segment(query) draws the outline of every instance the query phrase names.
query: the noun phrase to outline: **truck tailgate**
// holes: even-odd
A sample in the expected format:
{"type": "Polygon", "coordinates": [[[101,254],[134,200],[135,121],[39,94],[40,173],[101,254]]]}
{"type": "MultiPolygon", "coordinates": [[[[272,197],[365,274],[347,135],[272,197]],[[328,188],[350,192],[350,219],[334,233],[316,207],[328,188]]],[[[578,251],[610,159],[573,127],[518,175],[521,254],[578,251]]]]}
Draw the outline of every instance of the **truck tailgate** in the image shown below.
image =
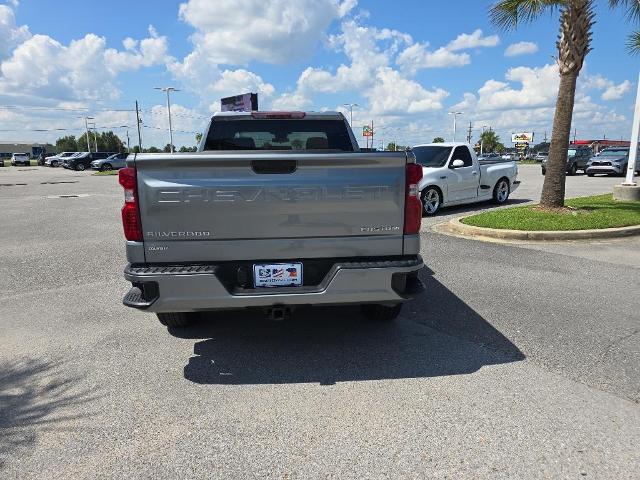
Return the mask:
{"type": "Polygon", "coordinates": [[[403,235],[406,156],[404,152],[358,153],[298,153],[282,152],[220,153],[204,152],[195,154],[138,155],[133,161],[137,171],[138,192],[146,262],[195,262],[266,259],[289,259],[323,257],[363,257],[403,255],[403,235]]]}

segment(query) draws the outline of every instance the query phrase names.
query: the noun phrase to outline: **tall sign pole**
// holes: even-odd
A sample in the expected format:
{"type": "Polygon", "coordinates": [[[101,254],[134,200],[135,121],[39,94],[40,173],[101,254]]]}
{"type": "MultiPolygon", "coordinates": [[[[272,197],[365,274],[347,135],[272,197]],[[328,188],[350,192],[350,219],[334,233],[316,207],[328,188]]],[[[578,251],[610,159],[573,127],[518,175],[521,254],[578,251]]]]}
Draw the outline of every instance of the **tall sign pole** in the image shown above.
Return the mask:
{"type": "Polygon", "coordinates": [[[630,147],[629,158],[625,180],[622,185],[635,186],[634,177],[635,170],[637,159],[637,154],[640,129],[640,74],[639,79],[635,107],[630,147]]]}

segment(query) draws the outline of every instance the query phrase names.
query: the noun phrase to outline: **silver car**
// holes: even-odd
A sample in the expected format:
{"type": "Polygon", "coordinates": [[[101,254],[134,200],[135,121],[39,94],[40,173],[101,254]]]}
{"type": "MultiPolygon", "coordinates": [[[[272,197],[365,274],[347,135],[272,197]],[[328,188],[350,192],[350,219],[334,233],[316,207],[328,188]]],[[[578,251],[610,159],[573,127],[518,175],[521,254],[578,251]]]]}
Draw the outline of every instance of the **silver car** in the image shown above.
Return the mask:
{"type": "Polygon", "coordinates": [[[593,177],[596,174],[604,174],[625,175],[627,169],[629,158],[629,148],[608,148],[603,150],[596,156],[590,158],[587,164],[586,172],[589,177],[593,177]]]}
{"type": "Polygon", "coordinates": [[[113,170],[117,170],[126,166],[127,153],[118,153],[110,156],[104,159],[95,160],[91,162],[91,168],[95,170],[106,171],[113,170]]]}

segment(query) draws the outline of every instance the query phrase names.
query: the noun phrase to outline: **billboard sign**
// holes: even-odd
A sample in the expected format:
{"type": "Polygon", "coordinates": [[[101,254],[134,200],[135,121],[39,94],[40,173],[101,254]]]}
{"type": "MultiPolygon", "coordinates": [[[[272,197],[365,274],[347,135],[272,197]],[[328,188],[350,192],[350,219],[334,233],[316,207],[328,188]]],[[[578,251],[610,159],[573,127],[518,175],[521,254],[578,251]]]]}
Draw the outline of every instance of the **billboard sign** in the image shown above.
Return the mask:
{"type": "Polygon", "coordinates": [[[371,126],[365,125],[367,126],[363,126],[363,137],[372,137],[373,135],[373,129],[371,126]]]}
{"type": "Polygon", "coordinates": [[[255,93],[247,93],[245,94],[223,98],[221,100],[221,111],[232,111],[237,112],[258,111],[258,95],[255,93]]]}
{"type": "Polygon", "coordinates": [[[513,133],[512,136],[512,143],[533,143],[534,137],[534,133],[532,132],[525,132],[521,133],[513,133]]]}

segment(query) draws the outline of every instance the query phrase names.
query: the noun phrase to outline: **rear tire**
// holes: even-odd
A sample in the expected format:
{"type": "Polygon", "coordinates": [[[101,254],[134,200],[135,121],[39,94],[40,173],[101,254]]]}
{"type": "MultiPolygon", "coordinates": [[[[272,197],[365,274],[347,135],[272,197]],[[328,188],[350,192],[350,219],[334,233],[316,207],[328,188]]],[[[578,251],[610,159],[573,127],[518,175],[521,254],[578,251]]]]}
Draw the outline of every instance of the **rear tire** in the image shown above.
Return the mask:
{"type": "Polygon", "coordinates": [[[433,187],[429,187],[423,191],[421,195],[421,199],[423,214],[426,216],[432,216],[436,214],[440,209],[442,202],[442,196],[437,188],[433,187]]]}
{"type": "Polygon", "coordinates": [[[573,176],[576,175],[577,171],[577,165],[574,163],[570,168],[568,174],[569,176],[573,176]]]}
{"type": "Polygon", "coordinates": [[[156,314],[161,324],[167,327],[172,328],[182,328],[191,325],[195,320],[195,314],[188,312],[172,312],[170,313],[158,313],[156,314]]]}
{"type": "Polygon", "coordinates": [[[542,169],[542,175],[545,176],[546,174],[546,169],[542,169]]]}
{"type": "Polygon", "coordinates": [[[493,195],[493,202],[499,205],[505,204],[508,199],[510,194],[510,188],[508,180],[502,177],[497,183],[494,188],[493,195]]]}
{"type": "Polygon", "coordinates": [[[403,305],[400,303],[393,306],[389,306],[377,304],[367,304],[361,305],[361,309],[363,316],[369,320],[378,321],[392,321],[397,318],[400,313],[403,305]]]}
{"type": "Polygon", "coordinates": [[[85,168],[84,164],[81,163],[79,164],[74,168],[78,171],[84,171],[85,169],[85,168]]]}
{"type": "Polygon", "coordinates": [[[107,163],[101,167],[102,172],[103,171],[111,171],[113,168],[111,164],[107,163]]]}

